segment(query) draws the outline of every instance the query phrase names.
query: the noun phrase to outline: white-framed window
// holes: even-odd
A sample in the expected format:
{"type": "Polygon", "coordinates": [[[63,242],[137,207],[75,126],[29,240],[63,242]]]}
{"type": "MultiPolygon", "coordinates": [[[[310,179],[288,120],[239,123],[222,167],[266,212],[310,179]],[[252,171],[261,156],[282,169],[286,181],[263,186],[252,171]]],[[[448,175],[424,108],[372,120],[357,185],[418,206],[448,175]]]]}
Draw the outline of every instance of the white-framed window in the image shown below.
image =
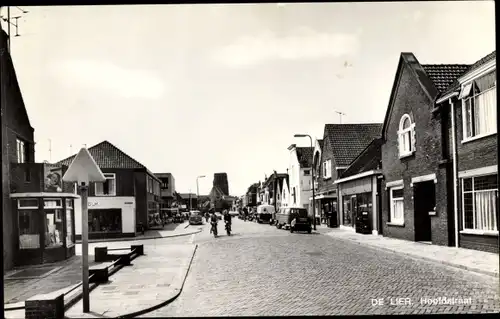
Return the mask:
{"type": "Polygon", "coordinates": [[[25,142],[19,139],[16,139],[17,158],[18,163],[25,163],[26,161],[26,146],[25,142]]]}
{"type": "Polygon", "coordinates": [[[331,159],[330,159],[323,161],[323,176],[325,179],[333,177],[331,175],[332,164],[331,166],[331,159]]]}
{"type": "Polygon", "coordinates": [[[463,85],[460,98],[462,98],[463,138],[464,141],[475,138],[492,134],[497,132],[497,114],[496,91],[496,70],[495,70],[463,85]]]}
{"type": "Polygon", "coordinates": [[[116,196],[116,174],[114,173],[103,173],[104,177],[105,175],[106,181],[102,183],[95,183],[95,195],[98,196],[116,196]]]}
{"type": "Polygon", "coordinates": [[[498,231],[497,226],[497,208],[496,204],[498,199],[498,174],[493,174],[491,175],[487,175],[471,177],[462,179],[462,213],[463,229],[466,230],[493,231],[498,231]]]}
{"type": "Polygon", "coordinates": [[[406,114],[401,117],[398,133],[399,153],[400,157],[409,156],[415,152],[415,123],[412,123],[410,116],[406,114]]]}
{"type": "Polygon", "coordinates": [[[18,209],[38,209],[39,207],[39,202],[37,198],[32,198],[30,199],[18,199],[18,209]]]}
{"type": "Polygon", "coordinates": [[[397,224],[404,224],[404,188],[401,186],[390,188],[390,223],[397,224]]]}

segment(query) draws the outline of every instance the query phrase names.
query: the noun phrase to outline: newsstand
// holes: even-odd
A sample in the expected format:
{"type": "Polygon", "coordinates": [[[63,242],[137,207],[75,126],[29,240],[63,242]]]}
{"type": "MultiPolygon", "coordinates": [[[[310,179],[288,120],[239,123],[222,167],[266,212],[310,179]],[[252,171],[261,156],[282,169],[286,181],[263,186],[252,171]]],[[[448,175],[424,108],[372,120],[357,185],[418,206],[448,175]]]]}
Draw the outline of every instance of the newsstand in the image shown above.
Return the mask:
{"type": "Polygon", "coordinates": [[[362,212],[361,214],[356,217],[356,226],[355,228],[357,233],[366,234],[371,234],[372,232],[371,226],[370,224],[368,212],[362,212]]]}

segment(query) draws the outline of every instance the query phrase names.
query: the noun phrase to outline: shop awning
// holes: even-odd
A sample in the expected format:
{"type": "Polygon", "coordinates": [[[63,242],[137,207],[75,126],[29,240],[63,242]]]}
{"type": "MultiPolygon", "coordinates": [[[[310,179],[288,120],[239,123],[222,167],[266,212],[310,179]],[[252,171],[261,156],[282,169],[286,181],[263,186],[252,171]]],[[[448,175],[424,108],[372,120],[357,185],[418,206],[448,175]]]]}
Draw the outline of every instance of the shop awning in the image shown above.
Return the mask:
{"type": "Polygon", "coordinates": [[[374,175],[381,174],[381,171],[379,170],[370,170],[372,171],[368,171],[358,174],[354,175],[339,179],[334,182],[334,184],[339,184],[345,182],[354,180],[374,175]]]}
{"type": "MultiPolygon", "coordinates": [[[[318,195],[314,197],[315,200],[324,199],[332,199],[337,198],[337,195],[335,194],[321,194],[323,195],[318,195]]],[[[312,196],[311,198],[310,196],[309,200],[313,200],[312,196]]]]}

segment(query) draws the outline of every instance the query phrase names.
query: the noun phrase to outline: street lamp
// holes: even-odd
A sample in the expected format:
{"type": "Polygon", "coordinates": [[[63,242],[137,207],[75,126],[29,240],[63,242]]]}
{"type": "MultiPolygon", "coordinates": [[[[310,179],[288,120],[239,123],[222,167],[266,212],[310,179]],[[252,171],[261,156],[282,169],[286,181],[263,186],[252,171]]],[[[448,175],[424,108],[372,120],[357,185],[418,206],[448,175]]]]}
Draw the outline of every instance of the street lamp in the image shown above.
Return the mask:
{"type": "MultiPolygon", "coordinates": [[[[312,169],[312,175],[311,179],[312,191],[313,211],[313,222],[314,230],[316,230],[316,220],[315,201],[315,195],[314,178],[315,174],[314,163],[314,156],[313,154],[312,169]]],[[[313,148],[313,145],[312,138],[310,135],[306,134],[296,134],[293,136],[297,138],[304,137],[309,137],[310,141],[311,148],[313,148]]]]}
{"type": "Polygon", "coordinates": [[[201,175],[196,178],[197,192],[197,208],[200,209],[199,196],[199,184],[198,182],[199,178],[203,178],[207,176],[203,175],[201,175]]]}

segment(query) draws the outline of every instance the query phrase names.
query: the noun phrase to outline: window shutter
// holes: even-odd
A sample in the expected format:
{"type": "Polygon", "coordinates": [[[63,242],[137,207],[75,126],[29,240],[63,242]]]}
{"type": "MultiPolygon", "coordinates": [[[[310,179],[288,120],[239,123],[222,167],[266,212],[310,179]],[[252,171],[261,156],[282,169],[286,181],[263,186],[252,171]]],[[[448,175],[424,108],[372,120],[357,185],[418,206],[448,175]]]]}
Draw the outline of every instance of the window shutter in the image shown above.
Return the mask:
{"type": "Polygon", "coordinates": [[[413,124],[411,132],[411,151],[414,152],[416,151],[416,136],[415,125],[413,124]]]}

